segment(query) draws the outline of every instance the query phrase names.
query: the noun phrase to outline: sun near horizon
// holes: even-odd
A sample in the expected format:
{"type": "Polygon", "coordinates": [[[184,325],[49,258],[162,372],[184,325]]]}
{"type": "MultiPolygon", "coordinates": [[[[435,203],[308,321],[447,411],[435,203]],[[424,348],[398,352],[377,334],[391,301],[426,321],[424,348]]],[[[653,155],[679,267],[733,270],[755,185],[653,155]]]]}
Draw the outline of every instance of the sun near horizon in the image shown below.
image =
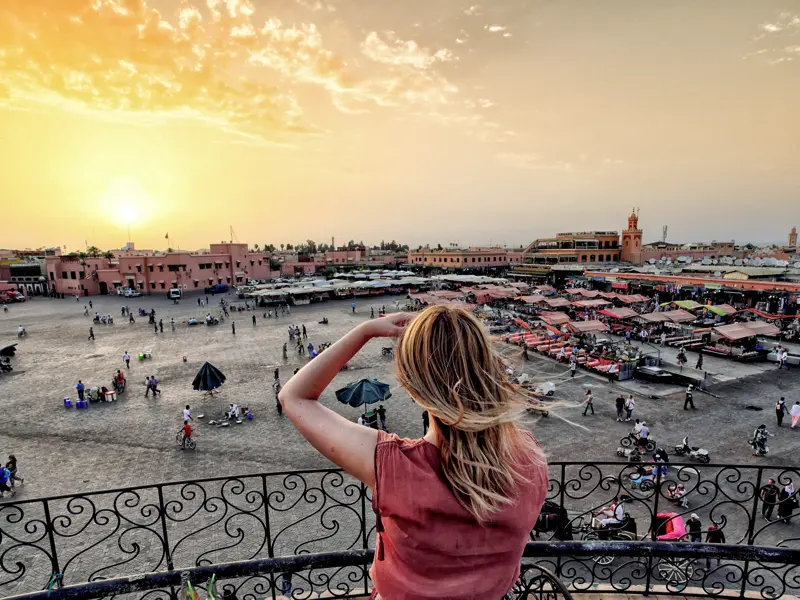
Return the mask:
{"type": "Polygon", "coordinates": [[[241,239],[262,245],[336,239],[394,239],[410,244],[524,244],[559,231],[621,228],[631,205],[640,207],[646,242],[659,238],[664,224],[674,240],[729,239],[758,242],[781,241],[788,225],[800,223],[800,118],[800,8],[785,0],[712,2],[611,0],[597,4],[516,0],[489,3],[377,1],[367,10],[351,0],[268,2],[261,0],[114,0],[55,3],[48,0],[9,0],[0,15],[0,163],[5,245],[18,248],[50,245],[122,247],[129,229],[139,247],[163,248],[165,232],[174,233],[186,248],[201,248],[224,237],[232,224],[241,239]]]}

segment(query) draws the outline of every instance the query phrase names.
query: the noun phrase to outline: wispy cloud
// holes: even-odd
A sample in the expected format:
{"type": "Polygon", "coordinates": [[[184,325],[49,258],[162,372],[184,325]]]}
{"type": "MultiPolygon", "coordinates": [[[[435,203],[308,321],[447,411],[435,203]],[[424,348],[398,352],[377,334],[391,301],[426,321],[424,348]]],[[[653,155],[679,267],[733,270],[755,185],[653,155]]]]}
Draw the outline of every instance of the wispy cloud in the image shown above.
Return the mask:
{"type": "Polygon", "coordinates": [[[385,40],[376,32],[370,32],[360,46],[364,55],[376,62],[398,66],[406,65],[425,70],[436,62],[445,62],[453,59],[453,53],[445,48],[433,51],[421,47],[413,40],[406,41],[399,39],[393,31],[388,31],[384,34],[385,40]]]}
{"type": "Polygon", "coordinates": [[[473,16],[480,15],[480,6],[478,5],[473,5],[463,10],[463,13],[468,16],[473,16]]]}
{"type": "Polygon", "coordinates": [[[491,33],[505,32],[507,28],[505,26],[497,25],[486,25],[483,28],[491,33]]]}
{"type": "Polygon", "coordinates": [[[787,12],[782,12],[774,21],[763,23],[758,27],[758,32],[753,38],[754,45],[761,46],[758,50],[746,54],[744,58],[758,57],[760,56],[770,64],[777,65],[794,61],[800,58],[800,15],[787,12]]]}

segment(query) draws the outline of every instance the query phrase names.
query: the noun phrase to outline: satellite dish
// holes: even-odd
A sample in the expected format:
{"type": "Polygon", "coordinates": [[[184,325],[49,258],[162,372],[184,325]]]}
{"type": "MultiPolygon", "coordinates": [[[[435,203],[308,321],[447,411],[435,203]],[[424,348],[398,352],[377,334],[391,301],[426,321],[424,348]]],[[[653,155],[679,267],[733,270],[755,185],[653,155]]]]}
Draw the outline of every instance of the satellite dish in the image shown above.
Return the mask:
{"type": "Polygon", "coordinates": [[[647,261],[651,264],[655,264],[657,262],[656,259],[652,259],[652,258],[647,261]]]}
{"type": "Polygon", "coordinates": [[[715,271],[714,274],[714,276],[718,278],[722,276],[722,273],[719,271],[715,271]]]}
{"type": "Polygon", "coordinates": [[[737,266],[742,266],[743,262],[741,259],[737,259],[734,261],[734,265],[737,266]]]}

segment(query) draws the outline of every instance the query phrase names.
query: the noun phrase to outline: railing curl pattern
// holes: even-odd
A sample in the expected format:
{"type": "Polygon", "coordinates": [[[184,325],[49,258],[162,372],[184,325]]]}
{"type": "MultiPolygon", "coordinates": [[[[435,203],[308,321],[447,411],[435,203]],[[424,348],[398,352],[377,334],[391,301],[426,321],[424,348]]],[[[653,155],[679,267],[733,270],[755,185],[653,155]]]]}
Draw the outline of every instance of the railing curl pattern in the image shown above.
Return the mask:
{"type": "MultiPolygon", "coordinates": [[[[374,544],[374,522],[369,489],[337,469],[236,476],[161,484],[0,504],[0,596],[44,590],[54,573],[66,588],[141,573],[172,573],[180,570],[210,568],[223,563],[269,560],[280,562],[287,557],[314,557],[333,552],[366,553],[374,544]]],[[[754,592],[766,600],[800,592],[800,568],[781,559],[771,562],[754,550],[718,559],[710,549],[698,556],[681,555],[678,551],[708,541],[745,548],[774,547],[795,551],[800,545],[800,518],[792,517],[798,503],[784,491],[791,482],[800,482],[798,469],[759,466],[670,464],[665,471],[636,463],[551,463],[546,509],[530,539],[562,549],[524,559],[517,590],[521,597],[547,595],[535,575],[537,567],[549,569],[574,592],[675,593],[741,598],[754,592]],[[616,499],[624,502],[626,519],[599,532],[592,524],[593,516],[616,499]],[[661,544],[659,554],[637,552],[646,543],[661,544]],[[616,552],[614,542],[626,544],[628,553],[616,552]],[[701,523],[699,532],[692,528],[695,513],[701,523]]],[[[244,599],[291,597],[298,600],[322,594],[343,599],[365,594],[371,587],[367,561],[353,560],[331,564],[311,561],[306,569],[254,571],[219,583],[218,589],[244,599]]],[[[145,590],[140,598],[158,600],[174,596],[174,586],[145,590]]]]}

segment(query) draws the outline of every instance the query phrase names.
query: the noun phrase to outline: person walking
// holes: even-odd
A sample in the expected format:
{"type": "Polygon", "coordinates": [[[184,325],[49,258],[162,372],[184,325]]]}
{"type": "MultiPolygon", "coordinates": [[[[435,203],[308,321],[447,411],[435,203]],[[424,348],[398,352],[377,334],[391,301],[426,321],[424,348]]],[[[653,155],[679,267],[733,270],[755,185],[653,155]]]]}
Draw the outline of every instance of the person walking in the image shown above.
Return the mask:
{"type": "Polygon", "coordinates": [[[785,414],[789,412],[786,406],[784,397],[781,397],[779,401],[776,403],[775,408],[777,424],[778,428],[782,426],[782,422],[785,414]]]}
{"type": "Polygon", "coordinates": [[[630,422],[633,411],[635,407],[635,402],[634,398],[631,393],[625,401],[625,406],[626,414],[625,421],[630,422]]]}
{"type": "Polygon", "coordinates": [[[351,305],[352,313],[353,314],[355,314],[356,305],[354,301],[351,305]]]}
{"type": "Polygon", "coordinates": [[[158,325],[154,318],[153,321],[152,320],[154,327],[154,333],[157,334],[159,333],[158,329],[158,325]]]}
{"type": "Polygon", "coordinates": [[[235,335],[236,333],[235,325],[235,321],[231,321],[232,334],[235,335]]]}
{"type": "MultiPolygon", "coordinates": [[[[726,541],[724,533],[717,523],[712,522],[709,526],[706,533],[706,543],[721,544],[727,543],[726,541]]],[[[707,570],[711,569],[711,558],[706,558],[706,568],[707,570]]],[[[716,558],[718,567],[720,564],[720,559],[716,558]]]]}
{"type": "Polygon", "coordinates": [[[126,350],[123,355],[123,360],[126,364],[126,368],[130,369],[130,356],[126,350]]]}
{"type": "Polygon", "coordinates": [[[284,361],[288,359],[287,345],[288,344],[284,342],[282,352],[284,361]]]}
{"type": "Polygon", "coordinates": [[[374,318],[374,307],[370,307],[370,317],[371,319],[374,318]]]}
{"type": "Polygon", "coordinates": [[[279,377],[276,377],[273,383],[273,389],[275,397],[276,409],[279,415],[283,414],[282,413],[282,406],[279,399],[279,395],[282,387],[279,377]]]}
{"type": "Polygon", "coordinates": [[[785,368],[789,371],[790,366],[788,362],[788,351],[784,348],[781,353],[780,358],[780,368],[785,368]]]}
{"type": "Polygon", "coordinates": [[[132,313],[128,313],[129,315],[129,323],[131,324],[135,323],[135,321],[134,317],[132,313]]]}
{"type": "Polygon", "coordinates": [[[698,357],[695,368],[697,370],[702,370],[703,368],[703,355],[701,350],[698,354],[698,357]]]}
{"type": "Polygon", "coordinates": [[[682,370],[687,361],[687,358],[685,352],[683,348],[680,348],[680,349],[677,356],[677,361],[679,365],[679,369],[682,373],[682,370]]]}
{"type": "Polygon", "coordinates": [[[701,536],[702,524],[697,513],[692,513],[690,517],[685,523],[690,542],[695,543],[700,543],[702,540],[701,536]]]}
{"type": "Polygon", "coordinates": [[[615,401],[617,417],[617,422],[623,422],[623,414],[626,401],[623,395],[619,393],[615,401]]]}
{"type": "Polygon", "coordinates": [[[780,492],[778,507],[778,514],[785,524],[789,524],[794,510],[798,507],[798,502],[794,488],[791,479],[787,479],[787,483],[780,492]]]}
{"type": "Polygon", "coordinates": [[[148,397],[151,390],[151,386],[150,377],[146,376],[145,384],[146,390],[145,395],[146,399],[148,397]]]}
{"type": "Polygon", "coordinates": [[[693,391],[694,387],[691,383],[687,387],[685,394],[684,410],[688,410],[688,407],[691,406],[691,410],[696,410],[693,402],[693,391]]]}
{"type": "Polygon", "coordinates": [[[570,362],[569,369],[570,367],[571,378],[575,378],[574,377],[578,367],[577,359],[575,354],[573,353],[571,357],[570,358],[570,362]]]}
{"type": "Polygon", "coordinates": [[[377,534],[375,558],[370,571],[376,594],[383,599],[430,597],[431,581],[451,598],[502,598],[515,584],[524,547],[541,510],[549,487],[545,454],[533,436],[516,421],[526,400],[507,381],[487,330],[475,316],[460,308],[447,305],[429,307],[414,318],[406,313],[396,313],[383,319],[365,320],[311,362],[281,390],[280,399],[288,417],[303,436],[333,462],[373,491],[377,534]],[[320,394],[369,340],[403,335],[396,357],[396,377],[411,399],[431,414],[430,428],[424,439],[406,440],[383,431],[357,425],[318,402],[320,394]]]}
{"type": "Polygon", "coordinates": [[[302,328],[302,336],[303,338],[307,338],[308,337],[306,327],[303,323],[302,328]]]}
{"type": "Polygon", "coordinates": [[[162,391],[157,388],[159,382],[155,376],[151,376],[150,379],[150,385],[154,398],[157,394],[160,395],[162,391]]]}
{"type": "Polygon", "coordinates": [[[587,411],[591,410],[592,415],[596,414],[595,413],[593,405],[593,396],[591,390],[587,390],[585,394],[585,399],[583,403],[585,404],[585,408],[582,415],[587,416],[587,411]]]}
{"type": "Polygon", "coordinates": [[[10,485],[13,490],[17,481],[22,484],[24,484],[25,479],[19,475],[18,471],[17,462],[16,456],[12,454],[8,456],[8,461],[4,467],[9,470],[10,474],[10,485]]]}
{"type": "Polygon", "coordinates": [[[377,410],[377,412],[380,422],[382,430],[387,431],[386,422],[386,410],[382,404],[380,404],[377,410]]]}
{"type": "Polygon", "coordinates": [[[170,320],[170,327],[173,332],[175,331],[175,322],[174,318],[171,317],[170,320]]]}
{"type": "Polygon", "coordinates": [[[192,416],[191,415],[190,405],[187,404],[184,409],[183,412],[183,418],[184,422],[192,421],[194,420],[192,416]]]}
{"type": "Polygon", "coordinates": [[[94,334],[93,327],[90,326],[89,332],[88,341],[92,341],[95,340],[95,336],[94,334]]]}
{"type": "Polygon", "coordinates": [[[159,319],[158,326],[159,326],[159,330],[162,334],[163,332],[163,319],[159,319]]]}
{"type": "Polygon", "coordinates": [[[609,382],[613,384],[615,382],[617,371],[618,373],[618,366],[616,362],[612,362],[607,372],[608,376],[609,382]]]}
{"type": "Polygon", "coordinates": [[[795,429],[800,421],[800,401],[796,401],[792,407],[790,412],[791,420],[791,429],[795,429]]]}
{"type": "Polygon", "coordinates": [[[667,336],[665,332],[662,332],[660,336],[660,345],[661,347],[665,347],[666,343],[666,340],[667,336]]]}
{"type": "Polygon", "coordinates": [[[90,309],[93,308],[93,304],[92,300],[89,300],[89,307],[90,309]]]}
{"type": "Polygon", "coordinates": [[[76,386],[75,385],[77,392],[79,401],[84,401],[84,397],[85,387],[81,380],[79,380],[76,386]]]}
{"type": "Polygon", "coordinates": [[[201,298],[198,298],[197,300],[198,306],[202,306],[202,302],[201,298]]]}
{"type": "Polygon", "coordinates": [[[761,509],[761,513],[763,518],[768,521],[771,521],[774,508],[778,502],[779,491],[774,479],[770,478],[765,486],[761,489],[760,496],[762,502],[761,509]]]}
{"type": "Polygon", "coordinates": [[[255,326],[256,326],[257,320],[255,315],[252,315],[252,325],[255,326]]]}

